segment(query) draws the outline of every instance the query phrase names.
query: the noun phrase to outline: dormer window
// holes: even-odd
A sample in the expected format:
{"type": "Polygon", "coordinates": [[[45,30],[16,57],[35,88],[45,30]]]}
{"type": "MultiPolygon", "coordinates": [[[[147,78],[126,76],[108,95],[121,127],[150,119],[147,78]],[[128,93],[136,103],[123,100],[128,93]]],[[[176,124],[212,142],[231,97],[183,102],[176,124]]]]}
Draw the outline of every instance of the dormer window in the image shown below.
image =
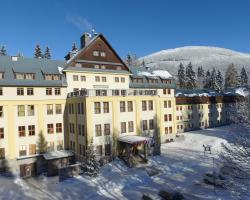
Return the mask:
{"type": "Polygon", "coordinates": [[[156,79],[149,79],[148,82],[153,84],[158,83],[158,80],[156,79]]]}
{"type": "Polygon", "coordinates": [[[141,78],[133,78],[133,82],[136,83],[143,83],[143,79],[141,78]]]}
{"type": "Polygon", "coordinates": [[[29,80],[34,80],[35,78],[35,74],[33,73],[15,73],[15,79],[22,80],[26,79],[29,80]]]}
{"type": "Polygon", "coordinates": [[[44,74],[44,79],[47,80],[61,80],[61,75],[57,74],[44,74]]]}
{"type": "Polygon", "coordinates": [[[102,52],[104,51],[100,52],[101,57],[106,57],[106,52],[102,52]]]}
{"type": "Polygon", "coordinates": [[[4,72],[0,72],[0,79],[4,79],[4,72]]]}
{"type": "Polygon", "coordinates": [[[93,56],[99,56],[99,51],[93,51],[93,56]]]}

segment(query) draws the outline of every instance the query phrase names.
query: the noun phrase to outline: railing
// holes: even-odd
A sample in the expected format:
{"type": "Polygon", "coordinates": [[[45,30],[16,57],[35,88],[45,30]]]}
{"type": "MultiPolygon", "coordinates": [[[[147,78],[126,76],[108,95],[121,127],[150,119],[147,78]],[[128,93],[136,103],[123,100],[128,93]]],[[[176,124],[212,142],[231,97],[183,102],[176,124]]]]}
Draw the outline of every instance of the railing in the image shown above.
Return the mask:
{"type": "Polygon", "coordinates": [[[94,96],[156,96],[157,94],[157,90],[151,90],[133,89],[119,90],[113,89],[115,90],[107,89],[83,89],[81,90],[80,90],[68,93],[67,97],[69,98],[83,96],[81,97],[94,96]]]}

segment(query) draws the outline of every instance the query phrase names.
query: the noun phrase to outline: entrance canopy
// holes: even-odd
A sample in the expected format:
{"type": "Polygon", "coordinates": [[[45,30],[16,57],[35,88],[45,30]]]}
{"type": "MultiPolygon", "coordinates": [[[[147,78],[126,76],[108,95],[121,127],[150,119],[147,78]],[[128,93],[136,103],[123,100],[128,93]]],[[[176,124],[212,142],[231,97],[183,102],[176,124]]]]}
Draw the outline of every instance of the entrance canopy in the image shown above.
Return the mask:
{"type": "Polygon", "coordinates": [[[69,157],[73,156],[73,153],[71,151],[61,150],[59,151],[54,151],[48,152],[44,154],[43,153],[43,157],[46,159],[44,160],[51,160],[63,158],[69,157]]]}
{"type": "Polygon", "coordinates": [[[150,143],[151,139],[150,137],[146,137],[134,135],[126,135],[128,136],[123,136],[119,137],[118,141],[134,145],[135,144],[139,145],[140,144],[146,144],[150,143]]]}

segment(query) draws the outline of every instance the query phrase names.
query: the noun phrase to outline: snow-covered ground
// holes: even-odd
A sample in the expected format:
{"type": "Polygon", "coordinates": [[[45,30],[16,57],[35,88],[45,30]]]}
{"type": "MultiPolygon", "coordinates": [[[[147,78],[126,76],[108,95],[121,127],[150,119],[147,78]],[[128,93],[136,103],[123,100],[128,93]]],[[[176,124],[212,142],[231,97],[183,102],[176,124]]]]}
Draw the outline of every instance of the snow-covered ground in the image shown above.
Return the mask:
{"type": "Polygon", "coordinates": [[[131,169],[126,167],[122,162],[118,160],[104,166],[101,170],[101,174],[97,178],[81,177],[72,178],[60,183],[58,181],[58,177],[46,178],[48,177],[40,177],[36,179],[31,179],[23,180],[19,178],[6,178],[0,177],[0,199],[66,199],[130,199],[141,199],[142,194],[148,194],[154,199],[160,199],[158,195],[159,190],[163,189],[167,191],[179,191],[188,199],[192,200],[201,199],[209,200],[220,199],[233,200],[228,191],[216,188],[216,190],[211,186],[204,184],[203,179],[205,173],[212,173],[213,167],[213,159],[221,149],[221,142],[226,142],[230,137],[230,126],[226,126],[212,129],[201,130],[184,133],[184,137],[175,142],[162,145],[162,156],[151,157],[150,162],[146,165],[131,169]],[[212,145],[212,155],[208,154],[204,155],[202,144],[207,144],[212,145]],[[147,172],[153,169],[159,172],[157,175],[149,176],[147,172]]]}

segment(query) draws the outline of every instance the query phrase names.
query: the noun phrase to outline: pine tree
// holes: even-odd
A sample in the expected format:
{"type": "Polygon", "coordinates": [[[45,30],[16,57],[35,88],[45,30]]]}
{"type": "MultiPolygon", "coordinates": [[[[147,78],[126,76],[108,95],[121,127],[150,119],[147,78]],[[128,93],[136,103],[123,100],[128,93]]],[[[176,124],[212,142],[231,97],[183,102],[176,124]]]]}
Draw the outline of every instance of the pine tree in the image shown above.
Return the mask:
{"type": "Polygon", "coordinates": [[[42,52],[40,46],[41,45],[36,45],[34,54],[34,58],[42,58],[43,57],[42,52]]]}
{"type": "Polygon", "coordinates": [[[236,87],[238,84],[238,79],[237,70],[235,68],[234,64],[230,64],[227,69],[225,76],[225,86],[226,88],[231,87],[236,87]]]}
{"type": "Polygon", "coordinates": [[[189,89],[193,89],[197,87],[196,82],[194,69],[193,71],[193,67],[191,61],[187,66],[186,69],[186,88],[189,89]]]}
{"type": "Polygon", "coordinates": [[[93,142],[92,141],[88,147],[87,146],[86,155],[86,162],[84,167],[85,171],[85,174],[91,176],[97,176],[99,172],[100,168],[100,165],[98,161],[97,162],[96,154],[94,150],[93,142]]]}
{"type": "Polygon", "coordinates": [[[47,46],[45,50],[44,55],[43,57],[47,59],[51,59],[51,51],[49,47],[47,46]]]}
{"type": "Polygon", "coordinates": [[[223,77],[219,69],[217,72],[216,79],[216,81],[218,86],[218,90],[216,91],[221,92],[223,89],[223,77]]]}
{"type": "Polygon", "coordinates": [[[6,56],[7,55],[7,51],[5,46],[3,46],[5,45],[1,46],[0,52],[0,56],[6,56]]]}
{"type": "Polygon", "coordinates": [[[40,132],[38,136],[37,147],[37,151],[39,154],[46,153],[47,151],[47,146],[48,144],[42,132],[40,132]]]}
{"type": "Polygon", "coordinates": [[[217,75],[215,68],[213,68],[210,78],[211,86],[210,88],[214,90],[218,91],[218,86],[216,77],[217,75]]]}
{"type": "Polygon", "coordinates": [[[132,66],[132,57],[130,53],[129,52],[125,59],[125,64],[126,62],[127,66],[130,66],[128,67],[132,66]]]}
{"type": "Polygon", "coordinates": [[[211,75],[209,70],[207,70],[205,78],[204,88],[209,89],[211,88],[211,75]]]}
{"type": "Polygon", "coordinates": [[[137,55],[135,54],[128,53],[128,54],[125,58],[124,62],[125,62],[127,66],[132,67],[137,67],[141,66],[141,64],[138,59],[137,55]]]}
{"type": "Polygon", "coordinates": [[[180,63],[178,69],[178,77],[179,87],[181,88],[185,88],[186,86],[186,80],[185,69],[182,63],[180,63]]]}
{"type": "Polygon", "coordinates": [[[244,67],[242,67],[240,75],[240,85],[243,86],[244,86],[248,85],[248,76],[244,67]]]}
{"type": "Polygon", "coordinates": [[[77,52],[78,50],[76,43],[73,43],[71,51],[73,52],[77,52]]]}
{"type": "Polygon", "coordinates": [[[203,88],[204,86],[205,79],[204,81],[205,77],[205,74],[203,69],[201,65],[199,68],[198,66],[197,75],[197,85],[199,88],[203,88]]]}

